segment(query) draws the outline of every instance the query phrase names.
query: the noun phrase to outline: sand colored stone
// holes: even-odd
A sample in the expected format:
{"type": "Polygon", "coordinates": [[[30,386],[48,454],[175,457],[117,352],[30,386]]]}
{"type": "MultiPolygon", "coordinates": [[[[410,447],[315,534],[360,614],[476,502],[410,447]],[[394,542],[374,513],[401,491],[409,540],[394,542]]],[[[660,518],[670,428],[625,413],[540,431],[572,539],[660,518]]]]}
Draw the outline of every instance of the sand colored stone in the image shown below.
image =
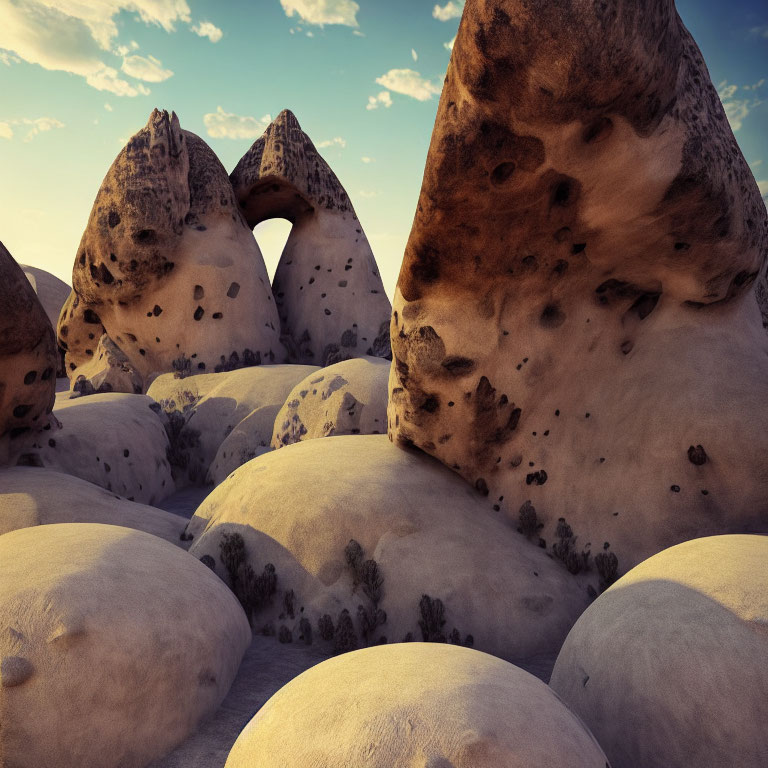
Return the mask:
{"type": "Polygon", "coordinates": [[[186,522],[183,518],[156,508],[133,502],[74,476],[51,470],[34,467],[14,467],[0,470],[0,534],[27,527],[60,523],[98,523],[123,526],[152,534],[180,546],[184,546],[180,538],[186,522]]]}
{"type": "Polygon", "coordinates": [[[569,635],[558,658],[551,680],[552,687],[593,731],[615,768],[672,768],[736,766],[759,768],[768,764],[768,670],[764,661],[768,656],[768,536],[730,535],[696,539],[668,549],[639,564],[607,591],[583,615],[569,635]]]}
{"type": "Polygon", "coordinates": [[[54,413],[61,425],[59,431],[42,431],[31,446],[36,464],[80,478],[133,501],[152,505],[174,492],[175,488],[168,459],[169,442],[163,420],[151,407],[155,403],[147,396],[118,393],[100,394],[72,399],[67,391],[57,395],[54,413]]]}
{"type": "Polygon", "coordinates": [[[391,329],[394,361],[390,387],[389,429],[392,440],[430,452],[492,498],[504,495],[504,508],[513,516],[524,499],[531,499],[546,523],[542,536],[551,541],[558,518],[565,517],[581,540],[597,549],[608,541],[624,570],[667,546],[707,533],[768,532],[768,410],[768,343],[754,298],[754,282],[765,261],[768,225],[758,188],[734,138],[699,51],[671,2],[589,4],[575,0],[531,5],[518,0],[468,0],[439,106],[419,203],[396,290],[391,329]]]}
{"type": "MultiPolygon", "coordinates": [[[[359,604],[369,605],[360,587],[354,590],[343,549],[354,538],[379,565],[384,577],[384,593],[380,605],[387,613],[387,623],[375,633],[397,643],[410,632],[420,639],[419,602],[424,593],[445,603],[446,635],[456,628],[463,638],[473,634],[475,648],[521,663],[557,652],[567,632],[588,603],[586,585],[513,528],[475,491],[433,459],[394,448],[385,436],[360,435],[308,440],[262,456],[239,468],[204,500],[186,530],[195,537],[190,551],[197,556],[210,555],[223,579],[226,573],[219,559],[223,533],[242,534],[252,567],[258,574],[268,561],[275,565],[280,591],[291,589],[315,628],[318,617],[327,612],[335,621],[343,607],[356,617],[359,604]]],[[[277,619],[282,603],[277,599],[274,609],[261,616],[255,626],[277,619]]]]}
{"type": "MultiPolygon", "coordinates": [[[[280,344],[278,318],[261,253],[238,208],[227,174],[214,153],[200,137],[181,129],[176,115],[154,110],[146,127],[135,134],[117,157],[100,188],[74,264],[72,316],[62,314],[57,334],[74,356],[77,338],[86,351],[95,347],[80,339],[83,329],[78,317],[94,320],[121,349],[141,376],[176,370],[202,372],[284,360],[284,350],[280,344]]],[[[74,358],[67,363],[70,370],[81,363],[74,358]]],[[[100,331],[90,342],[98,342],[100,331]]]]}
{"type": "Polygon", "coordinates": [[[227,759],[226,768],[276,768],[280,766],[368,766],[375,768],[422,766],[429,768],[524,768],[531,766],[568,766],[574,768],[605,768],[607,761],[595,739],[544,683],[505,661],[468,649],[442,644],[410,643],[365,649],[325,661],[292,680],[265,704],[239,737],[227,759]]]}
{"type": "Polygon", "coordinates": [[[20,265],[30,284],[33,288],[53,328],[56,327],[60,313],[72,289],[66,283],[51,273],[36,267],[24,264],[20,265]]]}
{"type": "Polygon", "coordinates": [[[155,400],[177,425],[177,439],[173,441],[174,470],[179,483],[220,482],[234,469],[269,447],[276,414],[297,382],[317,370],[312,366],[286,365],[264,365],[226,372],[177,378],[171,373],[155,379],[148,390],[148,395],[155,400]]]}
{"type": "Polygon", "coordinates": [[[131,364],[127,357],[107,335],[103,334],[99,340],[93,356],[71,372],[71,384],[73,392],[85,395],[101,392],[119,392],[141,394],[143,389],[143,379],[131,364]]]}
{"type": "Polygon", "coordinates": [[[4,246],[0,243],[0,357],[0,465],[14,463],[24,452],[31,435],[51,423],[50,415],[53,407],[58,357],[53,330],[44,309],[25,274],[4,246]]]}
{"type": "Polygon", "coordinates": [[[278,448],[303,440],[346,434],[377,434],[386,432],[387,390],[390,364],[379,358],[366,357],[344,361],[315,372],[295,386],[275,419],[273,436],[271,443],[273,448],[278,448]]]}
{"type": "Polygon", "coordinates": [[[326,366],[342,360],[363,355],[389,357],[388,322],[391,308],[372,251],[349,198],[338,179],[289,110],[284,109],[239,162],[230,177],[240,207],[250,228],[269,218],[285,218],[293,224],[274,277],[272,288],[280,315],[282,340],[287,348],[290,362],[326,366]]]}
{"type": "Polygon", "coordinates": [[[115,526],[88,524],[61,524],[25,528],[0,536],[0,702],[4,724],[0,737],[0,763],[21,768],[143,768],[150,760],[163,756],[196,729],[202,719],[212,714],[226,694],[251,637],[247,621],[235,598],[217,576],[189,554],[152,535],[115,526]]]}

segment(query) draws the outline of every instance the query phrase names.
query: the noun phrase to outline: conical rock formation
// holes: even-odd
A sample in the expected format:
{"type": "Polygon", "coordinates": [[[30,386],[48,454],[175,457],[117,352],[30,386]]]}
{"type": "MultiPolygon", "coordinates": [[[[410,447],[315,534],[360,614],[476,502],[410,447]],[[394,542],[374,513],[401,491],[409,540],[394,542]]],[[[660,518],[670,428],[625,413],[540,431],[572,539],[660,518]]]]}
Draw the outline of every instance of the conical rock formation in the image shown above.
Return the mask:
{"type": "Polygon", "coordinates": [[[704,534],[768,529],[768,341],[761,326],[753,284],[764,263],[768,241],[766,211],[754,179],[739,150],[698,49],[669,0],[641,3],[568,1],[530,4],[517,0],[468,0],[441,98],[418,207],[393,304],[389,436],[438,457],[482,491],[503,497],[510,514],[529,498],[546,521],[542,535],[551,542],[559,518],[565,517],[581,543],[610,544],[622,570],[673,543],[704,534]]]}
{"type": "MultiPolygon", "coordinates": [[[[284,352],[279,342],[278,318],[261,254],[239,211],[224,168],[204,140],[180,128],[177,116],[154,110],[146,127],[135,134],[117,157],[100,188],[74,264],[72,308],[100,324],[142,377],[186,367],[197,373],[283,360],[284,352]]],[[[58,335],[74,356],[67,321],[62,312],[58,335]]],[[[67,363],[69,371],[80,363],[74,358],[67,363]]]]}
{"type": "Polygon", "coordinates": [[[388,323],[391,307],[385,292],[372,251],[347,194],[335,175],[290,111],[284,109],[239,162],[230,177],[241,209],[250,227],[279,216],[294,224],[274,276],[273,291],[280,315],[282,338],[288,350],[290,362],[325,366],[360,355],[389,357],[388,323]]]}

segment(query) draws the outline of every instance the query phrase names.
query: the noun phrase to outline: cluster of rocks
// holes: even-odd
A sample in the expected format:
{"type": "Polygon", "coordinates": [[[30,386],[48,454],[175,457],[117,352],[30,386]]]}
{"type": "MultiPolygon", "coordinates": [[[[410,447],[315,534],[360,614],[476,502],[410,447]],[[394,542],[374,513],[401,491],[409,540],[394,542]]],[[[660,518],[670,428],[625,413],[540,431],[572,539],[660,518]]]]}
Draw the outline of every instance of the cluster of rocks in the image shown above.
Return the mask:
{"type": "Polygon", "coordinates": [[[342,765],[484,768],[530,765],[631,768],[768,764],[768,635],[768,437],[768,343],[755,297],[766,259],[768,219],[695,45],[668,0],[645,4],[564,2],[531,10],[522,0],[468,0],[446,77],[417,213],[391,311],[373,257],[347,194],[290,112],[283,112],[228,176],[211,149],[159,110],[121,152],[102,184],[75,262],[72,294],[39,270],[20,268],[0,246],[0,622],[0,763],[27,768],[141,768],[342,765]],[[294,223],[271,287],[251,228],[275,215],[294,223]],[[69,382],[56,395],[62,348],[69,382]],[[51,323],[61,305],[57,345],[51,323]]]}

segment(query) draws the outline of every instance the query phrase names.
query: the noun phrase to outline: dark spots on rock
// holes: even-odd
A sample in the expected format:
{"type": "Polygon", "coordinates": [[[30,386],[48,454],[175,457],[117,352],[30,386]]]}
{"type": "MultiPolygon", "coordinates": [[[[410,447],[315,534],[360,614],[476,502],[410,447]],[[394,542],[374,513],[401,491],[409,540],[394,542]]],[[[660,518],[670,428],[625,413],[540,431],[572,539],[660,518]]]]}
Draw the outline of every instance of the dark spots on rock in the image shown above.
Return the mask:
{"type": "Polygon", "coordinates": [[[586,127],[582,136],[584,143],[589,144],[596,144],[602,142],[610,136],[613,130],[613,123],[611,119],[606,117],[600,117],[595,120],[586,127]]]}
{"type": "Polygon", "coordinates": [[[36,380],[37,376],[37,372],[33,370],[26,373],[23,380],[25,385],[29,385],[33,384],[36,380]]]}
{"type": "Polygon", "coordinates": [[[560,413],[560,410],[558,409],[556,410],[555,411],[555,416],[558,417],[559,417],[560,413]]]}
{"type": "Polygon", "coordinates": [[[475,483],[475,489],[479,492],[484,496],[489,496],[489,490],[486,482],[484,478],[478,478],[475,483]]]}
{"type": "Polygon", "coordinates": [[[707,496],[709,493],[709,491],[705,489],[702,489],[701,492],[702,495],[707,496]]]}
{"type": "Polygon", "coordinates": [[[41,379],[45,381],[49,380],[53,374],[53,368],[51,367],[47,367],[43,372],[41,376],[41,379]]]}
{"type": "Polygon", "coordinates": [[[49,448],[50,447],[55,449],[56,443],[55,439],[51,438],[48,441],[49,448]]]}
{"type": "Polygon", "coordinates": [[[118,212],[113,210],[108,213],[108,225],[110,229],[115,227],[119,225],[121,221],[121,218],[118,212]]]}
{"type": "Polygon", "coordinates": [[[538,268],[537,258],[533,255],[526,255],[522,260],[522,265],[526,268],[531,271],[536,271],[538,268]]]}
{"type": "Polygon", "coordinates": [[[543,434],[543,436],[549,436],[550,432],[550,430],[545,430],[543,434]]]}
{"type": "Polygon", "coordinates": [[[455,404],[454,401],[450,401],[447,403],[448,407],[454,407],[455,404]]]}
{"type": "Polygon", "coordinates": [[[24,404],[16,406],[13,410],[13,416],[16,418],[24,418],[32,409],[34,407],[30,404],[24,404]]]}
{"type": "Polygon", "coordinates": [[[83,318],[85,323],[90,324],[101,324],[101,321],[99,317],[93,310],[89,308],[84,311],[83,318]]]}
{"type": "Polygon", "coordinates": [[[708,457],[704,448],[700,445],[695,446],[691,445],[688,449],[687,453],[689,461],[696,466],[702,466],[708,461],[708,457]]]}
{"type": "Polygon", "coordinates": [[[621,353],[624,355],[628,355],[632,350],[634,346],[634,342],[630,340],[625,340],[620,347],[621,353]]]}
{"type": "Polygon", "coordinates": [[[601,463],[601,464],[605,462],[605,457],[600,457],[599,459],[599,463],[601,463]]]}
{"type": "Polygon", "coordinates": [[[674,251],[688,251],[690,248],[690,244],[686,242],[679,241],[674,243],[674,251]]]}
{"type": "Polygon", "coordinates": [[[66,338],[68,334],[68,326],[66,325],[62,325],[59,331],[59,335],[66,338]]]}
{"type": "Polygon", "coordinates": [[[142,356],[145,356],[146,354],[146,350],[140,347],[139,352],[142,356]]]}
{"type": "Polygon", "coordinates": [[[103,466],[106,473],[110,473],[111,471],[111,466],[106,462],[104,462],[103,466]]]}
{"type": "Polygon", "coordinates": [[[126,335],[131,342],[135,343],[137,342],[137,338],[134,334],[130,333],[127,333],[126,335]]]}
{"type": "Polygon", "coordinates": [[[30,431],[30,428],[25,426],[26,427],[14,427],[9,431],[9,435],[10,439],[15,439],[20,436],[30,431]]]}
{"type": "Polygon", "coordinates": [[[321,293],[321,298],[326,298],[327,296],[327,294],[325,293],[321,293]]]}
{"type": "Polygon", "coordinates": [[[205,370],[206,366],[207,365],[203,362],[199,362],[197,366],[198,370],[205,370]]]}
{"type": "Polygon", "coordinates": [[[591,415],[590,412],[586,412],[585,414],[585,418],[588,419],[589,419],[591,415]]]}
{"type": "Polygon", "coordinates": [[[124,457],[126,457],[126,458],[130,456],[130,452],[129,449],[124,449],[123,452],[124,457]]]}
{"type": "Polygon", "coordinates": [[[563,227],[555,232],[553,236],[556,242],[564,242],[569,239],[572,235],[572,230],[568,227],[563,227]]]}
{"type": "Polygon", "coordinates": [[[583,252],[586,247],[586,243],[577,243],[572,245],[571,251],[573,255],[576,255],[583,252]]]}
{"type": "Polygon", "coordinates": [[[236,282],[232,282],[227,291],[227,297],[233,299],[237,297],[239,293],[240,289],[240,285],[236,282]]]}
{"type": "Polygon", "coordinates": [[[86,257],[86,255],[84,251],[83,253],[81,253],[79,258],[78,260],[81,267],[85,265],[86,257]]]}
{"type": "Polygon", "coordinates": [[[344,268],[345,271],[348,271],[352,269],[352,267],[350,264],[346,264],[344,268]]]}
{"type": "Polygon", "coordinates": [[[476,362],[468,358],[459,356],[449,356],[441,362],[442,367],[450,374],[457,377],[468,375],[474,371],[476,367],[476,362]]]}
{"type": "Polygon", "coordinates": [[[173,262],[166,261],[163,265],[162,267],[163,273],[167,274],[171,272],[175,267],[175,263],[173,262]]]}
{"type": "Polygon", "coordinates": [[[223,318],[223,314],[220,312],[216,312],[211,316],[216,320],[221,319],[223,318]]]}
{"type": "Polygon", "coordinates": [[[324,314],[327,316],[331,315],[331,310],[327,308],[324,309],[324,314]]]}
{"type": "Polygon", "coordinates": [[[506,161],[501,163],[494,168],[490,175],[491,181],[493,184],[498,186],[504,184],[513,174],[516,168],[515,162],[506,161]]]}
{"type": "Polygon", "coordinates": [[[435,395],[429,395],[420,406],[420,409],[429,413],[436,413],[439,409],[439,398],[435,395]]]}
{"type": "Polygon", "coordinates": [[[533,431],[532,434],[533,436],[537,436],[537,432],[535,431],[533,431]]]}
{"type": "Polygon", "coordinates": [[[418,282],[429,284],[436,282],[440,274],[440,255],[436,248],[430,245],[422,244],[412,255],[409,262],[411,277],[418,282]]]}
{"type": "Polygon", "coordinates": [[[565,314],[557,304],[550,304],[545,306],[540,315],[540,324],[542,327],[552,329],[560,327],[565,322],[566,316],[565,314]]]}
{"type": "Polygon", "coordinates": [[[91,357],[94,355],[94,351],[91,349],[85,349],[84,351],[86,355],[91,357]]]}
{"type": "Polygon", "coordinates": [[[567,206],[573,202],[577,194],[577,187],[575,180],[565,177],[558,180],[555,184],[552,190],[551,201],[551,207],[563,207],[567,206]]]}
{"type": "Polygon", "coordinates": [[[539,470],[532,473],[527,474],[526,479],[526,485],[544,485],[548,478],[547,472],[543,470],[539,470]]]}
{"type": "Polygon", "coordinates": [[[162,312],[163,311],[161,307],[159,305],[155,305],[152,311],[152,313],[155,317],[159,316],[162,312]]]}
{"type": "Polygon", "coordinates": [[[648,292],[640,295],[631,306],[627,313],[633,313],[642,321],[651,314],[655,308],[661,296],[661,292],[648,292]]]}
{"type": "Polygon", "coordinates": [[[680,491],[680,486],[676,484],[674,484],[670,486],[670,490],[674,493],[679,493],[680,491]]]}
{"type": "Polygon", "coordinates": [[[160,339],[159,337],[155,337],[156,343],[160,343],[160,339]]]}
{"type": "Polygon", "coordinates": [[[157,242],[157,236],[155,231],[151,229],[143,229],[135,231],[132,235],[132,238],[135,243],[141,245],[150,245],[157,242]]]}
{"type": "Polygon", "coordinates": [[[131,259],[128,266],[130,271],[135,271],[138,267],[138,261],[135,259],[131,259]]]}
{"type": "Polygon", "coordinates": [[[88,337],[90,340],[94,340],[95,339],[95,335],[93,333],[89,333],[88,336],[88,337]]]}
{"type": "Polygon", "coordinates": [[[554,266],[552,271],[556,274],[560,275],[564,274],[567,270],[569,266],[568,261],[561,259],[559,259],[554,266]]]}
{"type": "Polygon", "coordinates": [[[199,322],[202,318],[204,314],[204,309],[200,306],[198,306],[195,311],[193,315],[194,320],[199,322]]]}
{"type": "Polygon", "coordinates": [[[341,288],[347,287],[348,283],[347,280],[340,280],[338,283],[338,287],[343,287],[341,288]]]}
{"type": "Polygon", "coordinates": [[[69,366],[70,370],[75,370],[76,366],[74,363],[70,363],[69,366]]]}
{"type": "Polygon", "coordinates": [[[351,329],[349,329],[344,331],[341,338],[341,346],[351,348],[357,346],[357,332],[351,329]]]}
{"type": "Polygon", "coordinates": [[[199,285],[194,286],[193,296],[194,300],[198,301],[204,298],[204,291],[203,287],[199,285]]]}

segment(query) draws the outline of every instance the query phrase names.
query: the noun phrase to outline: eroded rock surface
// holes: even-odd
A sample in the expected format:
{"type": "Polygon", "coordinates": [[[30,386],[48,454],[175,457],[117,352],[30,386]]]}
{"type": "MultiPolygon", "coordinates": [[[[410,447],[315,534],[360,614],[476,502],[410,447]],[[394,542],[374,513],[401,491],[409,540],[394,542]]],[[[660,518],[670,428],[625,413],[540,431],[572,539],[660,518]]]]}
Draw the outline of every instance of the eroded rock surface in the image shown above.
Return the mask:
{"type": "Polygon", "coordinates": [[[191,555],[153,535],[111,525],[69,523],[23,528],[0,536],[0,704],[3,714],[0,751],[3,763],[21,768],[60,767],[140,768],[170,751],[217,709],[232,682],[251,635],[242,607],[220,579],[191,555]]]}
{"type": "Polygon", "coordinates": [[[51,323],[25,274],[4,246],[0,243],[0,373],[0,464],[13,463],[24,453],[30,436],[51,423],[50,417],[54,402],[58,355],[51,323]]]}
{"type": "Polygon", "coordinates": [[[374,768],[405,766],[488,768],[567,765],[576,768],[606,768],[606,758],[592,735],[545,684],[515,666],[477,651],[441,644],[411,643],[360,650],[323,662],[291,681],[269,700],[240,735],[227,760],[226,768],[275,768],[286,765],[353,766],[366,764],[374,768]]]}
{"type": "Polygon", "coordinates": [[[760,768],[768,763],[768,741],[765,726],[768,716],[768,671],[764,662],[768,654],[768,536],[729,535],[704,538],[686,542],[657,554],[627,573],[586,611],[570,633],[557,660],[550,685],[595,734],[614,768],[652,766],[717,768],[726,765],[760,768]]]}
{"type": "Polygon", "coordinates": [[[768,410],[768,340],[762,328],[752,285],[765,263],[768,223],[758,188],[734,138],[699,51],[669,0],[641,3],[526,3],[521,0],[468,1],[453,51],[430,148],[420,200],[396,291],[391,331],[394,360],[390,388],[389,429],[392,439],[430,452],[492,498],[503,495],[510,515],[528,498],[546,519],[542,535],[551,542],[559,518],[565,517],[579,539],[598,549],[608,542],[623,570],[669,545],[704,534],[768,530],[768,410]],[[704,448],[705,462],[690,461],[688,449],[704,448]]]}
{"type": "Polygon", "coordinates": [[[207,144],[194,134],[181,129],[176,115],[154,110],[146,127],[135,134],[117,157],[100,188],[75,261],[73,276],[74,294],[59,323],[58,338],[68,351],[68,374],[95,352],[95,347],[104,331],[125,354],[133,367],[145,379],[152,373],[179,370],[197,373],[282,361],[285,353],[279,341],[279,322],[261,253],[238,208],[226,171],[207,144]]]}
{"type": "Polygon", "coordinates": [[[327,366],[345,359],[365,355],[389,357],[388,321],[391,309],[369,244],[347,194],[334,174],[290,111],[284,109],[239,162],[230,176],[240,208],[251,228],[268,218],[283,217],[294,224],[273,279],[273,291],[280,315],[282,339],[288,351],[290,362],[327,366]]]}

